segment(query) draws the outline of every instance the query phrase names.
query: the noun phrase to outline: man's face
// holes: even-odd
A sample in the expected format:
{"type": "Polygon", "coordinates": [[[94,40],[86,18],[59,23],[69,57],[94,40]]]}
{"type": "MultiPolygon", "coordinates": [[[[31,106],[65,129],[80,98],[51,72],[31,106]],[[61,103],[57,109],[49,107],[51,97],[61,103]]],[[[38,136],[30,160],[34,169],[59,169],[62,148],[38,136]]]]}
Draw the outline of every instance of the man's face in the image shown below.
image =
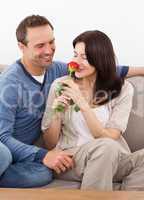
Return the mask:
{"type": "Polygon", "coordinates": [[[23,56],[26,62],[33,66],[38,67],[46,67],[50,64],[52,63],[53,55],[54,57],[55,47],[55,40],[54,36],[53,31],[49,25],[43,25],[45,26],[41,26],[27,29],[27,35],[26,37],[27,45],[21,44],[21,49],[23,53],[23,56]]]}

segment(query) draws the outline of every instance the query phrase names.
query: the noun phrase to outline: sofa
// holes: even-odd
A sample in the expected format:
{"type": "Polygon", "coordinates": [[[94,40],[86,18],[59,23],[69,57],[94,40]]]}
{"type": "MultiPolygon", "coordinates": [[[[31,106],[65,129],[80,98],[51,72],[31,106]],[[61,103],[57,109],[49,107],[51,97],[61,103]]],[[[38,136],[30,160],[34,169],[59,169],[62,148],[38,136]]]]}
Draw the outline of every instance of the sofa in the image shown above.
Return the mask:
{"type": "MultiPolygon", "coordinates": [[[[140,76],[135,77],[129,78],[127,80],[133,85],[134,89],[134,93],[133,104],[129,119],[127,128],[123,136],[124,136],[132,152],[144,148],[144,133],[143,129],[144,125],[144,77],[140,76]]],[[[59,180],[55,179],[54,181],[46,186],[43,187],[46,188],[62,188],[67,189],[76,188],[80,188],[80,182],[78,182],[59,180]]],[[[40,138],[36,143],[37,146],[42,146],[43,144],[42,138],[40,138]]],[[[114,186],[114,190],[116,190],[120,189],[120,183],[115,183],[114,186]]],[[[2,70],[6,67],[2,65],[0,65],[0,71],[4,71],[2,70]]]]}

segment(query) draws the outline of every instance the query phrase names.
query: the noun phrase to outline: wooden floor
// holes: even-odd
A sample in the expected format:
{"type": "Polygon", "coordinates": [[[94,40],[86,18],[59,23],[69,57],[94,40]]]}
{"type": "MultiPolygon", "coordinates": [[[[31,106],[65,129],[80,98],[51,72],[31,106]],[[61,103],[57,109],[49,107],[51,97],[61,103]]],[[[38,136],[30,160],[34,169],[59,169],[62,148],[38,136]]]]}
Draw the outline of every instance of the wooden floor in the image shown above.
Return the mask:
{"type": "Polygon", "coordinates": [[[0,189],[0,200],[62,200],[60,199],[65,200],[144,200],[144,192],[122,192],[116,191],[118,192],[106,192],[86,191],[74,190],[46,189],[0,189]]]}

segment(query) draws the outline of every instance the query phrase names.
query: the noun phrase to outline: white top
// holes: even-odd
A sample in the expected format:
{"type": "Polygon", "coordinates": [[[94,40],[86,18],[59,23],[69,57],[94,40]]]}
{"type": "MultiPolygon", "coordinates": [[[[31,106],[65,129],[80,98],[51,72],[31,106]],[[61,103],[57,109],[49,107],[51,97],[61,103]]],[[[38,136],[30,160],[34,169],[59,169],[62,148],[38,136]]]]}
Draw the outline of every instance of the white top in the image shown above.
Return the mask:
{"type": "Polygon", "coordinates": [[[35,76],[31,76],[38,81],[38,82],[43,83],[44,77],[45,74],[41,74],[43,75],[35,76]]]}
{"type": "MultiPolygon", "coordinates": [[[[77,142],[76,146],[79,146],[88,142],[93,139],[94,139],[94,138],[90,131],[82,114],[81,111],[77,112],[73,111],[75,112],[72,112],[71,118],[71,122],[73,125],[74,132],[77,134],[78,138],[77,137],[77,142]]],[[[105,128],[105,125],[109,119],[110,114],[108,108],[108,106],[104,105],[94,108],[92,108],[92,109],[95,114],[97,118],[102,124],[105,128]]]]}

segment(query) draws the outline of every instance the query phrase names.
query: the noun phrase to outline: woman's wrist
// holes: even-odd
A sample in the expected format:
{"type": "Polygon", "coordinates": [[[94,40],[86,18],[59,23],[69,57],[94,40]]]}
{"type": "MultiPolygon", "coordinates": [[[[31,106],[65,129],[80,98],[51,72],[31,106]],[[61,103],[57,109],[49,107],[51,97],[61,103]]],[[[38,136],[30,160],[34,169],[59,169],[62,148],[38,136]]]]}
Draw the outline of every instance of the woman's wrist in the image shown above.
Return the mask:
{"type": "Polygon", "coordinates": [[[84,112],[90,109],[90,107],[87,101],[83,98],[82,98],[78,100],[78,104],[77,104],[82,112],[84,112]]]}
{"type": "Polygon", "coordinates": [[[54,112],[52,119],[55,120],[61,120],[62,118],[62,112],[54,112]]]}

